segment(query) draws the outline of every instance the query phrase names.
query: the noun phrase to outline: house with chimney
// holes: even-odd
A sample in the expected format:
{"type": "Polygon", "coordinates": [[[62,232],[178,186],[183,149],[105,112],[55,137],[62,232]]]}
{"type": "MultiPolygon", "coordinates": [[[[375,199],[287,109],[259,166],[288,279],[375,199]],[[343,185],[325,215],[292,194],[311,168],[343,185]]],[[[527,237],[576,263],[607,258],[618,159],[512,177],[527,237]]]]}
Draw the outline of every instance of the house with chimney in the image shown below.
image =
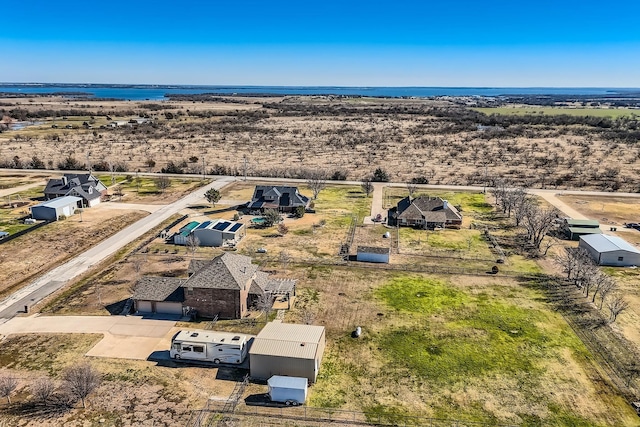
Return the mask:
{"type": "Polygon", "coordinates": [[[250,257],[229,252],[224,253],[210,260],[192,260],[189,266],[187,278],[143,277],[137,283],[132,297],[136,311],[140,313],[183,314],[194,314],[206,318],[237,319],[246,316],[254,303],[263,295],[269,295],[272,299],[278,296],[283,296],[288,300],[295,295],[296,280],[271,278],[267,273],[259,271],[257,265],[252,264],[250,257]]]}
{"type": "Polygon", "coordinates": [[[82,199],[78,207],[91,207],[100,203],[102,196],[107,194],[107,187],[96,177],[90,173],[85,174],[64,174],[63,178],[55,179],[50,179],[45,187],[44,194],[46,200],[54,199],[59,197],[72,196],[78,197],[82,199]]]}
{"type": "Polygon", "coordinates": [[[403,226],[426,229],[443,228],[461,228],[462,224],[462,216],[458,210],[446,200],[436,197],[420,196],[416,198],[409,196],[399,201],[396,207],[389,209],[387,223],[393,226],[403,226]]]}

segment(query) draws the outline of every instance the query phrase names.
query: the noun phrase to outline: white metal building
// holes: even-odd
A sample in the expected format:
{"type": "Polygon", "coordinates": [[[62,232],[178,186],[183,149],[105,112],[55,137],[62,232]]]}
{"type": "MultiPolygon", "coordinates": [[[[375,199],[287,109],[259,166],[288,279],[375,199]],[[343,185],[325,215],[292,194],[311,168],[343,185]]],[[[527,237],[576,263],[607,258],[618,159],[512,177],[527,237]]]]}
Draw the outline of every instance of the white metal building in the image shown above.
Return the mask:
{"type": "Polygon", "coordinates": [[[240,241],[246,233],[244,224],[226,220],[217,219],[217,220],[204,222],[197,227],[192,231],[193,235],[198,239],[200,246],[215,247],[220,247],[227,243],[232,243],[234,244],[240,241]]]}
{"type": "Polygon", "coordinates": [[[250,369],[251,377],[262,379],[268,379],[275,375],[307,378],[310,383],[315,382],[321,362],[325,347],[325,328],[320,326],[283,323],[278,320],[267,324],[257,335],[249,351],[250,359],[250,369]]]}
{"type": "Polygon", "coordinates": [[[374,247],[358,246],[357,251],[357,256],[355,260],[363,262],[384,263],[389,263],[390,255],[390,248],[374,247]]]}
{"type": "Polygon", "coordinates": [[[625,266],[640,265],[640,250],[630,244],[620,237],[603,234],[592,234],[580,237],[579,247],[586,249],[598,265],[615,266],[625,266]]]}
{"type": "Polygon", "coordinates": [[[74,214],[79,205],[82,201],[82,198],[74,196],[66,196],[53,199],[31,207],[31,215],[33,219],[56,221],[62,216],[68,217],[74,214]]]}

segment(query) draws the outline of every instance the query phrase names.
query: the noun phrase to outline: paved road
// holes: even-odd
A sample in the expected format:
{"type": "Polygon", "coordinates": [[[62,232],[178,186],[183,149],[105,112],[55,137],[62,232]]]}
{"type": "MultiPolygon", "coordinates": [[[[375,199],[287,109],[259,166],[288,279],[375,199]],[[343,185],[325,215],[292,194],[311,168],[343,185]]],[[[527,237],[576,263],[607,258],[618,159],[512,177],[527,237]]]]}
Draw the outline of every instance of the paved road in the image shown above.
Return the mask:
{"type": "Polygon", "coordinates": [[[103,241],[85,252],[62,265],[46,273],[25,287],[19,290],[4,300],[0,302],[0,325],[24,310],[25,306],[30,306],[40,301],[50,294],[63,287],[67,282],[89,270],[92,266],[102,261],[127,244],[133,241],[189,205],[201,201],[204,192],[211,188],[220,189],[236,179],[232,177],[222,177],[208,185],[197,190],[172,204],[164,206],[151,214],[103,241]]]}
{"type": "Polygon", "coordinates": [[[5,197],[17,193],[28,190],[35,187],[45,187],[47,183],[45,180],[33,183],[15,187],[4,189],[0,189],[0,197],[5,197]]]}

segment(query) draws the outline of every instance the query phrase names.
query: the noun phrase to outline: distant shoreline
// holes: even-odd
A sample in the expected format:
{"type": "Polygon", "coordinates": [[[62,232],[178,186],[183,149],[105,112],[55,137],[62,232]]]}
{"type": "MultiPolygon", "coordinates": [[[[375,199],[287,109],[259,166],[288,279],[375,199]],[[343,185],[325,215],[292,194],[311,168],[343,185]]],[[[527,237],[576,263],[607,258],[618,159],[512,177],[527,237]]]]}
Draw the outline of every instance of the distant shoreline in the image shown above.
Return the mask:
{"type": "Polygon", "coordinates": [[[0,96],[67,96],[73,98],[104,99],[141,101],[146,100],[152,101],[165,100],[177,95],[252,96],[327,96],[352,97],[411,98],[462,97],[503,97],[540,96],[617,98],[640,97],[640,88],[530,88],[524,87],[520,88],[508,87],[501,88],[489,87],[357,87],[335,86],[251,86],[247,85],[227,86],[181,85],[153,85],[38,83],[0,83],[0,96]]]}

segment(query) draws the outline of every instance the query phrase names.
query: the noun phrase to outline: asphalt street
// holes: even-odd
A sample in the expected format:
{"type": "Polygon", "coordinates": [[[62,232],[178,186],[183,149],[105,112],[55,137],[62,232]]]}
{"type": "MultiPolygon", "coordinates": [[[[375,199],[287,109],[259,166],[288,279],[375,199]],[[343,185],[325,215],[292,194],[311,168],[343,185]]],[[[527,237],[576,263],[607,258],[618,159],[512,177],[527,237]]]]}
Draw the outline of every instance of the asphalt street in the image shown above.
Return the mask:
{"type": "Polygon", "coordinates": [[[190,205],[199,202],[207,190],[211,188],[219,189],[236,180],[232,177],[221,177],[212,183],[195,191],[174,203],[162,207],[148,216],[127,227],[114,235],[106,239],[77,257],[51,270],[31,283],[0,302],[0,324],[24,311],[26,306],[30,307],[64,286],[71,280],[77,277],[116,252],[122,247],[138,238],[160,224],[173,215],[190,205]]]}

